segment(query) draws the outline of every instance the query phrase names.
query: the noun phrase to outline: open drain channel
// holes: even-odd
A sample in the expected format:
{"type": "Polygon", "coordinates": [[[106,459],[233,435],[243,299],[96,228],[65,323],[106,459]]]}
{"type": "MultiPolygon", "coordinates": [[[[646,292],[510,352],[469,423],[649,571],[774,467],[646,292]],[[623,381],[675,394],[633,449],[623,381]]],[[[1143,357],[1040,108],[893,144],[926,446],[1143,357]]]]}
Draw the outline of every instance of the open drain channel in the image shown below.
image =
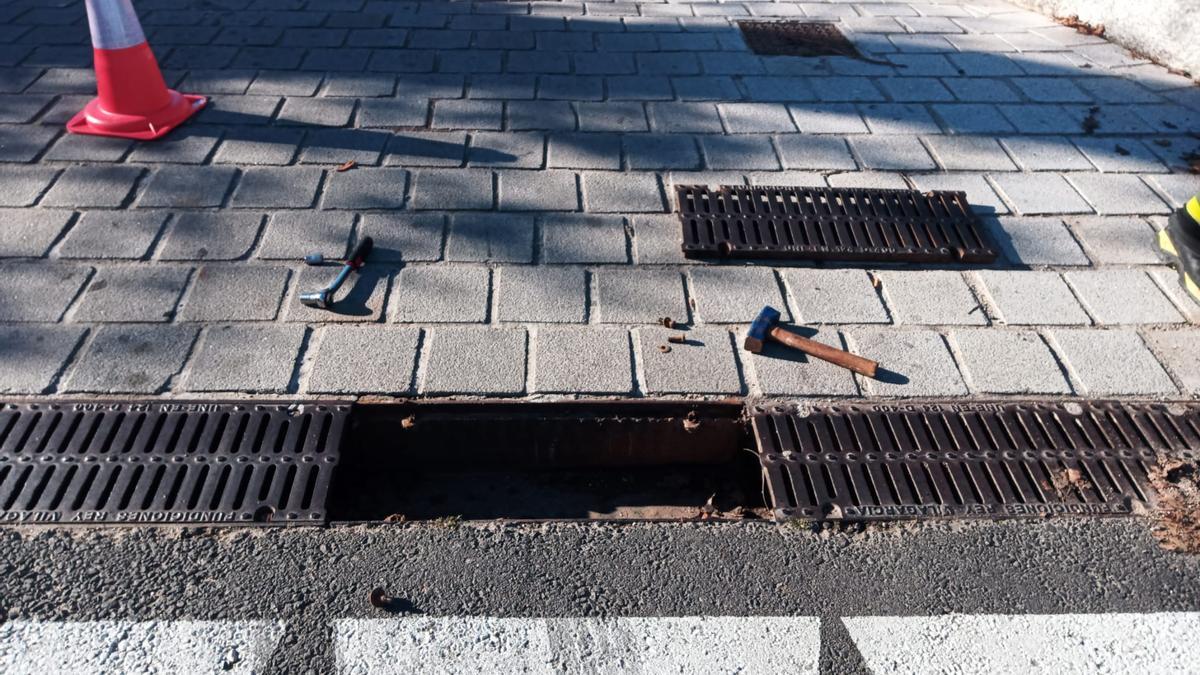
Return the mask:
{"type": "Polygon", "coordinates": [[[1155,502],[1150,476],[1166,457],[1190,462],[1200,455],[1200,403],[1032,402],[743,406],[742,402],[628,401],[536,403],[506,402],[291,403],[43,401],[0,404],[0,521],[15,523],[319,524],[337,522],[456,519],[555,520],[573,519],[667,520],[764,518],[822,520],[1125,514],[1155,502]]]}

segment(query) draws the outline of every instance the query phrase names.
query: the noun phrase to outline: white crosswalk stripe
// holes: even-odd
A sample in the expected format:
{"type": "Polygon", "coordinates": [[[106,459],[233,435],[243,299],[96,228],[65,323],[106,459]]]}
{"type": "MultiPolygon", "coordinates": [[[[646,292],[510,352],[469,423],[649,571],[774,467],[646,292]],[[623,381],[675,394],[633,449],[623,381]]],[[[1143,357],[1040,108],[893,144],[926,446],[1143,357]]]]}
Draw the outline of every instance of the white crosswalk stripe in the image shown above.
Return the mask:
{"type": "Polygon", "coordinates": [[[863,616],[842,619],[869,669],[876,673],[1054,673],[1200,673],[1200,613],[1154,613],[1142,614],[977,615],[883,617],[863,616]]]}
{"type": "Polygon", "coordinates": [[[707,673],[784,674],[817,673],[820,647],[819,619],[812,617],[682,617],[597,619],[567,618],[422,617],[398,619],[336,621],[334,630],[335,650],[340,673],[685,673],[699,675],[707,673]]]}
{"type": "Polygon", "coordinates": [[[284,623],[269,621],[120,621],[64,622],[11,621],[0,625],[0,672],[7,675],[28,674],[159,673],[168,674],[211,673],[253,673],[262,671],[283,634],[284,623]]]}

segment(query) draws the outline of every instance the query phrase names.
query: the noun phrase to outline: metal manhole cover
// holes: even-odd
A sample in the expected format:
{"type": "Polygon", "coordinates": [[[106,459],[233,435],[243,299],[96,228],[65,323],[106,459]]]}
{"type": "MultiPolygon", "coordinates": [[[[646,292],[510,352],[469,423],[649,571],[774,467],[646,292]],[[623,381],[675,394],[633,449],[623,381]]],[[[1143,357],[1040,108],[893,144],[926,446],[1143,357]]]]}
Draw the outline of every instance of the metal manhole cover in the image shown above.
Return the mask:
{"type": "Polygon", "coordinates": [[[31,523],[192,523],[213,524],[257,523],[323,523],[326,493],[339,457],[339,448],[351,406],[337,403],[297,404],[182,402],[66,402],[0,405],[0,522],[31,523]]]}
{"type": "Polygon", "coordinates": [[[809,187],[769,187],[723,186],[711,191],[708,187],[683,185],[676,188],[678,207],[683,229],[683,252],[689,257],[777,258],[817,260],[991,263],[998,255],[971,209],[963,192],[809,187]]]}
{"type": "Polygon", "coordinates": [[[777,519],[850,520],[945,517],[1012,517],[1068,514],[1105,515],[1130,513],[1135,503],[1149,502],[1148,473],[1166,451],[1190,458],[1200,446],[1200,405],[1126,404],[1110,402],[1042,403],[860,405],[756,410],[751,420],[767,485],[777,519]]]}
{"type": "Polygon", "coordinates": [[[860,53],[833,22],[775,21],[739,21],[738,25],[748,46],[753,53],[768,56],[798,56],[802,57],[825,56],[843,56],[861,59],[860,53]]]}

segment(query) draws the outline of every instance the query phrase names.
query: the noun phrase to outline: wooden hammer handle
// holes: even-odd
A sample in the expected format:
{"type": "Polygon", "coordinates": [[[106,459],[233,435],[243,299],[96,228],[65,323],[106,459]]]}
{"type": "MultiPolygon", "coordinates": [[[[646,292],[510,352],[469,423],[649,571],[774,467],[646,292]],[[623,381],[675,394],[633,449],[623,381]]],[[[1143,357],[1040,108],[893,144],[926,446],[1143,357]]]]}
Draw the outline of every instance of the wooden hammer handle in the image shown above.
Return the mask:
{"type": "Polygon", "coordinates": [[[771,339],[815,357],[871,378],[875,378],[878,365],[876,362],[851,353],[798,335],[780,326],[769,328],[768,335],[771,339]]]}

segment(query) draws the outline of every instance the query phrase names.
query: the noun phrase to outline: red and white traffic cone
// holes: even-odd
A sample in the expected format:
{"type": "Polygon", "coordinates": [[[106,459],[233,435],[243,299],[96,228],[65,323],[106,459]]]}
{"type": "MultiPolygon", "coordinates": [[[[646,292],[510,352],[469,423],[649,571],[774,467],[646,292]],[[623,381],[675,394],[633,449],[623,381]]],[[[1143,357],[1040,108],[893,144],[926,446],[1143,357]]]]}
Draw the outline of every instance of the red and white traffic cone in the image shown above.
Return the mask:
{"type": "Polygon", "coordinates": [[[182,94],[167,88],[155,57],[147,42],[130,0],[85,0],[94,51],[94,63],[98,95],[67,123],[68,132],[146,140],[159,139],[207,104],[204,96],[182,94]]]}

